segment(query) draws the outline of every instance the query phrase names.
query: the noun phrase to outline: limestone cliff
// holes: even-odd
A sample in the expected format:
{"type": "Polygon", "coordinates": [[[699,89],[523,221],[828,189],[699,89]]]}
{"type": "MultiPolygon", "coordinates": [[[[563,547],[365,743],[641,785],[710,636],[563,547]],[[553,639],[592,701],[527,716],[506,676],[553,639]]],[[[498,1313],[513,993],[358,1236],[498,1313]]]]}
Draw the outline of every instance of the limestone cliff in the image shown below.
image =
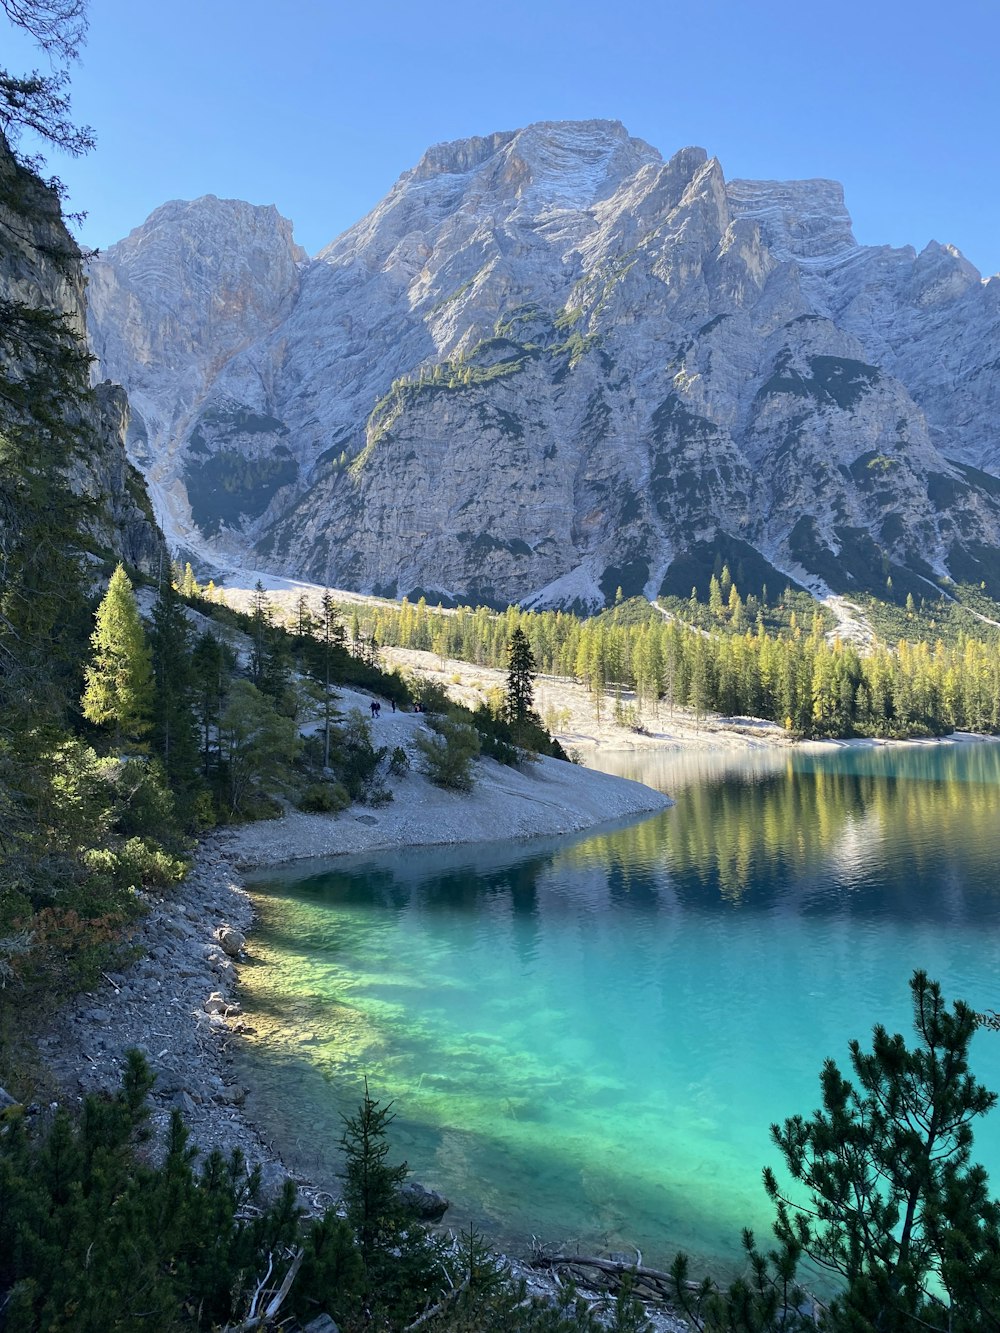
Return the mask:
{"type": "MultiPolygon", "coordinates": [[[[17,164],[0,134],[0,304],[12,323],[3,342],[4,371],[12,384],[28,384],[38,356],[31,336],[22,337],[16,332],[14,312],[25,312],[30,335],[31,312],[37,312],[43,320],[57,320],[57,345],[87,356],[85,282],[81,253],[65,227],[57,193],[17,164]]],[[[126,455],[125,444],[129,413],[127,396],[121,386],[105,383],[58,407],[71,442],[66,472],[72,489],[87,501],[80,516],[88,543],[97,554],[124,560],[136,567],[155,570],[165,550],[142,477],[126,455]]],[[[4,405],[16,414],[16,402],[4,405]]]]}
{"type": "Polygon", "coordinates": [[[130,444],[172,529],[280,570],[363,590],[554,604],[598,604],[616,592],[688,591],[720,553],[741,570],[743,590],[792,578],[814,589],[921,588],[945,578],[984,580],[1000,594],[1000,441],[997,437],[1000,277],[985,281],[955,250],[933,244],[922,251],[859,246],[835,182],[726,182],[719,162],[691,147],[666,160],[614,121],[544,124],[432,148],[372,212],[309,262],[276,211],[213,198],[166,206],[92,265],[91,340],[105,372],[126,384],[142,418],[130,444]]]}

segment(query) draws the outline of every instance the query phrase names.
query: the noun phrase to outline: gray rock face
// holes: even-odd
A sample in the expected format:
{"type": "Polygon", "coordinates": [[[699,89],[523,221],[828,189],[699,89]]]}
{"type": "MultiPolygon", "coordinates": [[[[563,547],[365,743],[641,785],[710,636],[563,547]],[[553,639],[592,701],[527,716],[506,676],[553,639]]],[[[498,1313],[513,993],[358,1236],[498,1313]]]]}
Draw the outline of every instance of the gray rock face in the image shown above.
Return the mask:
{"type": "Polygon", "coordinates": [[[1000,437],[1000,277],[984,281],[956,250],[931,243],[924,251],[858,246],[837,183],[729,181],[702,149],[684,148],[668,161],[613,121],[544,124],[432,148],[369,215],[307,262],[277,212],[212,198],[164,207],[91,266],[91,340],[104,372],[127,386],[137,415],[130,446],[175,537],[252,557],[258,564],[356,590],[555,605],[599,605],[616,592],[689,591],[719,554],[742,572],[741,591],[794,579],[819,591],[952,578],[1000,584],[1000,437]]]}
{"type": "MultiPolygon", "coordinates": [[[[93,545],[143,569],[154,570],[164,549],[140,472],[126,459],[125,438],[129,415],[128,400],[120,385],[98,385],[84,400],[65,409],[67,421],[73,425],[76,439],[67,468],[68,483],[76,493],[93,501],[81,520],[93,545]]],[[[58,197],[49,188],[19,172],[5,140],[0,133],[0,223],[5,242],[0,249],[0,302],[13,302],[64,316],[68,328],[78,335],[83,348],[86,337],[86,301],[82,259],[63,222],[58,197]],[[26,212],[14,211],[9,199],[24,196],[30,206],[26,212]]]]}
{"type": "MultiPolygon", "coordinates": [[[[210,534],[240,517],[224,503],[234,470],[247,478],[238,499],[251,510],[263,475],[267,485],[295,480],[299,473],[283,440],[289,430],[272,410],[276,396],[268,386],[256,385],[257,361],[240,356],[264,341],[287,318],[299,295],[299,267],[307,256],[292,240],[290,224],[274,210],[208,196],[191,203],[169,202],[89,267],[90,339],[99,363],[111,377],[132,388],[128,451],[143,470],[159,508],[167,515],[177,507],[186,513],[189,482],[196,521],[210,534]],[[257,399],[268,406],[259,411],[250,402],[257,399]],[[214,392],[225,379],[229,389],[214,392]]],[[[267,372],[272,378],[280,369],[276,364],[267,372]]]]}

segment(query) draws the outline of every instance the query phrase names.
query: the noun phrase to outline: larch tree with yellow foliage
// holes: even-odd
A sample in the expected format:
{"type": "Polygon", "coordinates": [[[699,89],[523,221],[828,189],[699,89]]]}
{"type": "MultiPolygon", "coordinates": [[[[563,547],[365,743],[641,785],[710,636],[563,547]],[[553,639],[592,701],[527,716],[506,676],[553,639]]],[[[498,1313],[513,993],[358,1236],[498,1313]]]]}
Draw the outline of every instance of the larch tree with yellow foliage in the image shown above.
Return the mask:
{"type": "Polygon", "coordinates": [[[154,693],[151,652],[137,607],[132,584],[120,563],[114,573],[96,615],[96,627],[91,637],[92,657],[85,673],[85,687],[81,701],[83,715],[95,725],[112,727],[115,744],[140,740],[150,731],[154,693]]]}

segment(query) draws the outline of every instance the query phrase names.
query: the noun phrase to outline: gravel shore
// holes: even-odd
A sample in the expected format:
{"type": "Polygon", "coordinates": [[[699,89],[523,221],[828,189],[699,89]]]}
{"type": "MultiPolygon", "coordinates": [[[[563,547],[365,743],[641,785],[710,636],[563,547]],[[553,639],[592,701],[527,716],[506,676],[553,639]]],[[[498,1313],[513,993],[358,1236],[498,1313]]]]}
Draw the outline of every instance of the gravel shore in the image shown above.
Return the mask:
{"type": "MultiPolygon", "coordinates": [[[[173,1105],[183,1109],[195,1142],[204,1150],[241,1148],[248,1160],[269,1169],[277,1160],[240,1110],[245,1092],[230,1077],[230,1046],[246,1030],[239,1010],[238,961],[252,945],[253,905],[240,873],[253,867],[395,847],[519,839],[572,832],[665,808],[670,800],[650,787],[546,758],[521,771],[481,759],[475,788],[469,795],[440,790],[415,770],[394,781],[394,801],[380,808],[353,806],[336,816],[289,811],[283,818],[219,830],[201,841],[187,879],[161,894],[143,894],[147,910],[133,941],[139,960],[125,970],[105,975],[100,988],[79,998],[39,1042],[45,1062],[69,1097],[117,1087],[128,1048],[142,1049],[157,1075],[153,1099],[155,1129],[164,1128],[173,1105]]],[[[397,714],[394,745],[418,724],[418,715],[397,714]]]]}
{"type": "MultiPolygon", "coordinates": [[[[99,989],[79,997],[40,1040],[41,1055],[69,1103],[90,1093],[119,1087],[127,1049],[135,1046],[145,1054],[157,1078],[151,1100],[153,1137],[161,1142],[173,1107],[181,1108],[194,1143],[204,1152],[241,1150],[249,1166],[260,1166],[266,1191],[274,1192],[288,1175],[297,1181],[302,1207],[319,1213],[333,1201],[329,1193],[289,1170],[242,1110],[247,1089],[236,1082],[232,1070],[234,1044],[250,1033],[239,1011],[239,961],[252,949],[253,903],[240,878],[242,870],[311,857],[355,853],[391,847],[521,839],[572,832],[664,809],[671,801],[647,786],[545,758],[518,771],[480,759],[474,792],[463,795],[435,788],[416,770],[395,781],[393,802],[377,809],[355,806],[336,816],[288,812],[283,818],[215,832],[201,841],[191,871],[183,883],[162,894],[144,894],[147,910],[134,941],[139,960],[124,970],[106,974],[99,989]]],[[[399,713],[376,722],[377,741],[409,748],[420,716],[399,713]]],[[[545,1291],[545,1279],[531,1273],[532,1287],[545,1291]]],[[[682,1325],[657,1319],[657,1328],[672,1329],[682,1325]]]]}
{"type": "Polygon", "coordinates": [[[393,802],[380,808],[353,807],[336,816],[289,812],[281,820],[257,822],[232,831],[228,845],[241,870],[310,858],[404,847],[515,840],[570,833],[664,809],[672,803],[664,794],[638,783],[545,757],[518,771],[489,759],[478,761],[475,789],[467,794],[435,788],[421,773],[413,771],[393,784],[393,802]]]}

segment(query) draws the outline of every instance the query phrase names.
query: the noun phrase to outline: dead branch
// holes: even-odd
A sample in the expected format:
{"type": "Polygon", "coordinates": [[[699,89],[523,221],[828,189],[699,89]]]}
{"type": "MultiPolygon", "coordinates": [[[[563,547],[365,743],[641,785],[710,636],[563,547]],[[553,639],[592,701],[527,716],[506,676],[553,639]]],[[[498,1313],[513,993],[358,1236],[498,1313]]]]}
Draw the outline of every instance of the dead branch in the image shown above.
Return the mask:
{"type": "Polygon", "coordinates": [[[248,1316],[244,1321],[236,1325],[227,1325],[223,1333],[251,1333],[255,1330],[264,1328],[274,1318],[288,1294],[304,1258],[305,1250],[301,1246],[294,1254],[283,1281],[262,1313],[257,1313],[257,1308],[272,1269],[272,1263],[269,1255],[268,1270],[255,1291],[248,1316]]]}
{"type": "Polygon", "coordinates": [[[459,1286],[452,1289],[435,1305],[431,1307],[404,1328],[403,1333],[412,1333],[446,1310],[470,1284],[471,1274],[467,1274],[459,1286]]]}
{"type": "MultiPolygon", "coordinates": [[[[589,1267],[619,1278],[633,1277],[650,1282],[665,1284],[672,1289],[674,1284],[674,1277],[668,1272],[639,1265],[605,1259],[594,1256],[547,1256],[528,1259],[530,1266],[540,1268],[551,1265],[560,1265],[564,1267],[589,1267]]],[[[701,1284],[689,1280],[684,1283],[686,1290],[701,1291],[701,1284]]]]}

